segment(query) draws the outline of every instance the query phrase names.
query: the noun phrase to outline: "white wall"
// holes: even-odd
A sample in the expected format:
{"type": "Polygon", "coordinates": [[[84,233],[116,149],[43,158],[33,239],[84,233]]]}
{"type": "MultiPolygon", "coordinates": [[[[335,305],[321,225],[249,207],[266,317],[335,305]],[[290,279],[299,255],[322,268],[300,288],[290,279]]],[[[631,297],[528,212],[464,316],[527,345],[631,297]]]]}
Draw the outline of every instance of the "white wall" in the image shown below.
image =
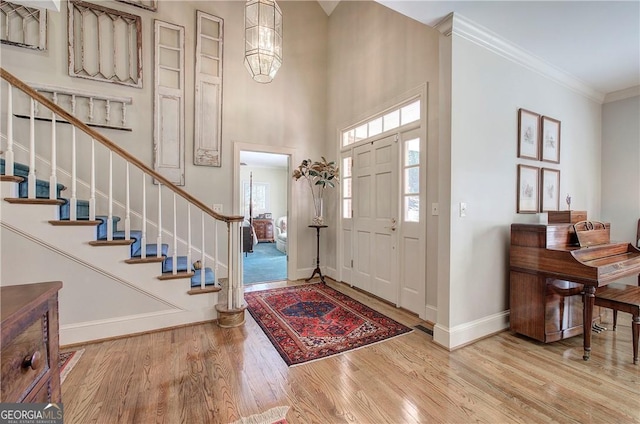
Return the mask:
{"type": "MultiPolygon", "coordinates": [[[[257,213],[270,212],[274,221],[274,226],[277,219],[282,216],[286,216],[287,210],[287,200],[288,174],[287,169],[283,168],[253,167],[249,166],[242,166],[240,169],[241,191],[243,182],[249,183],[251,172],[253,175],[253,183],[265,183],[269,184],[270,202],[270,206],[269,210],[263,211],[254,211],[254,218],[257,213]]],[[[248,217],[248,210],[244,215],[248,217]]]]}
{"type": "Polygon", "coordinates": [[[470,41],[457,33],[455,23],[452,37],[451,116],[451,175],[441,175],[441,179],[451,178],[449,263],[440,263],[450,269],[450,281],[439,281],[439,287],[449,286],[449,299],[438,304],[438,325],[433,340],[452,348],[505,328],[507,324],[509,281],[508,277],[510,225],[515,222],[538,223],[541,218],[540,214],[516,214],[516,172],[518,163],[561,170],[560,199],[570,192],[573,198],[572,209],[587,211],[589,217],[600,217],[600,138],[601,128],[600,105],[582,94],[573,91],[541,74],[470,41]],[[517,110],[524,108],[562,121],[561,156],[559,165],[517,158],[517,110]],[[459,202],[468,203],[467,217],[459,217],[459,202]]]}
{"type": "Polygon", "coordinates": [[[84,265],[9,230],[1,228],[2,269],[6,269],[14,264],[27,263],[27,266],[13,267],[12,272],[2,274],[2,285],[15,285],[29,282],[62,281],[64,285],[59,294],[60,314],[60,323],[62,327],[75,324],[111,320],[115,318],[146,314],[174,309],[173,307],[133,289],[105,275],[87,270],[84,265]],[[92,305],[81,309],[81,305],[92,305]]]}
{"type": "Polygon", "coordinates": [[[602,151],[602,214],[601,219],[611,223],[611,240],[635,242],[638,220],[640,217],[640,96],[633,97],[604,104],[602,108],[602,151]]]}

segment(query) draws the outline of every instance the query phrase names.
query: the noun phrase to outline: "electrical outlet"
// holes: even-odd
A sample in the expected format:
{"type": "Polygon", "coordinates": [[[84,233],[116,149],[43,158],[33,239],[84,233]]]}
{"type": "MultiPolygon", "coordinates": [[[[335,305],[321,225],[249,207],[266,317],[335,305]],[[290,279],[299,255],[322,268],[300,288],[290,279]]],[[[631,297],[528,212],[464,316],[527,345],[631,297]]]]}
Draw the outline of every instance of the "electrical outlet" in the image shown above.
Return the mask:
{"type": "Polygon", "coordinates": [[[223,205],[221,204],[213,204],[212,209],[217,213],[222,214],[223,212],[223,205]]]}

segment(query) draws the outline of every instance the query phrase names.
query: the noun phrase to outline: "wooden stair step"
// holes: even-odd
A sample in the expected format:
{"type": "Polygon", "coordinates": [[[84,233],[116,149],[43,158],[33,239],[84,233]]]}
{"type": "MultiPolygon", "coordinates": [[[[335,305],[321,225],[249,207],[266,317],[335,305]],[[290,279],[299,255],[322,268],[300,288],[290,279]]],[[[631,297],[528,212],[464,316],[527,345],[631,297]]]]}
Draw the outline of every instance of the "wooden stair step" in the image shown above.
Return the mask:
{"type": "Polygon", "coordinates": [[[51,205],[60,205],[64,204],[64,200],[59,199],[37,198],[29,199],[31,198],[5,198],[3,199],[9,203],[16,204],[28,204],[51,205]]]}
{"type": "Polygon", "coordinates": [[[99,225],[103,221],[91,220],[74,220],[76,221],[68,220],[50,220],[49,223],[55,226],[95,226],[99,225]]]}
{"type": "Polygon", "coordinates": [[[177,279],[186,278],[190,278],[195,274],[192,272],[178,272],[174,275],[173,273],[169,273],[163,274],[157,277],[160,280],[166,280],[177,279]]]}
{"type": "Polygon", "coordinates": [[[192,295],[196,295],[210,293],[217,292],[221,291],[221,287],[217,286],[208,286],[203,289],[198,287],[195,287],[188,291],[187,290],[187,294],[192,295]]]}
{"type": "Polygon", "coordinates": [[[88,243],[92,246],[112,246],[127,245],[131,245],[136,240],[129,240],[121,239],[119,240],[95,240],[88,243]]]}
{"type": "Polygon", "coordinates": [[[132,264],[153,263],[162,262],[165,258],[161,256],[162,257],[153,256],[149,256],[144,258],[140,257],[136,257],[125,260],[125,263],[132,264]]]}
{"type": "Polygon", "coordinates": [[[19,183],[24,181],[24,178],[20,176],[11,175],[13,176],[5,175],[1,175],[0,177],[0,181],[7,182],[14,182],[19,183]]]}

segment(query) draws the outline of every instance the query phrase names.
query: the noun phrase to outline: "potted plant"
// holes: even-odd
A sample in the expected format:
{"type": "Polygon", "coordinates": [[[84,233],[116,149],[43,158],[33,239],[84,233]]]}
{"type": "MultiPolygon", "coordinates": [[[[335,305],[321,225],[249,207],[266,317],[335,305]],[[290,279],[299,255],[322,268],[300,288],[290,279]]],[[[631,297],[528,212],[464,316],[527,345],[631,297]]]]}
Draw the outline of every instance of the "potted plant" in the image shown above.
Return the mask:
{"type": "Polygon", "coordinates": [[[312,225],[323,225],[324,221],[323,214],[323,202],[324,190],[328,187],[332,188],[339,183],[339,169],[336,165],[335,161],[328,162],[323,156],[320,161],[311,161],[311,159],[304,159],[301,163],[294,171],[292,176],[296,181],[303,178],[307,181],[310,189],[314,206],[314,217],[312,221],[312,225]]]}

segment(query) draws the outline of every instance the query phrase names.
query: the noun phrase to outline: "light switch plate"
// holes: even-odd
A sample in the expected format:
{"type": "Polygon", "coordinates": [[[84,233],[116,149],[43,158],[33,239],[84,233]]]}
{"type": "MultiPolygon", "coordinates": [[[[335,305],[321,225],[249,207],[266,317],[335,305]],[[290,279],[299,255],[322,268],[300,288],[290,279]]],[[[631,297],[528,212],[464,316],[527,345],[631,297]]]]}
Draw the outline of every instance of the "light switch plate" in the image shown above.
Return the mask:
{"type": "Polygon", "coordinates": [[[466,217],[467,213],[467,203],[465,202],[461,202],[459,206],[459,211],[460,217],[466,217]]]}
{"type": "Polygon", "coordinates": [[[221,204],[213,204],[212,209],[217,213],[222,214],[223,212],[223,205],[221,204]]]}

